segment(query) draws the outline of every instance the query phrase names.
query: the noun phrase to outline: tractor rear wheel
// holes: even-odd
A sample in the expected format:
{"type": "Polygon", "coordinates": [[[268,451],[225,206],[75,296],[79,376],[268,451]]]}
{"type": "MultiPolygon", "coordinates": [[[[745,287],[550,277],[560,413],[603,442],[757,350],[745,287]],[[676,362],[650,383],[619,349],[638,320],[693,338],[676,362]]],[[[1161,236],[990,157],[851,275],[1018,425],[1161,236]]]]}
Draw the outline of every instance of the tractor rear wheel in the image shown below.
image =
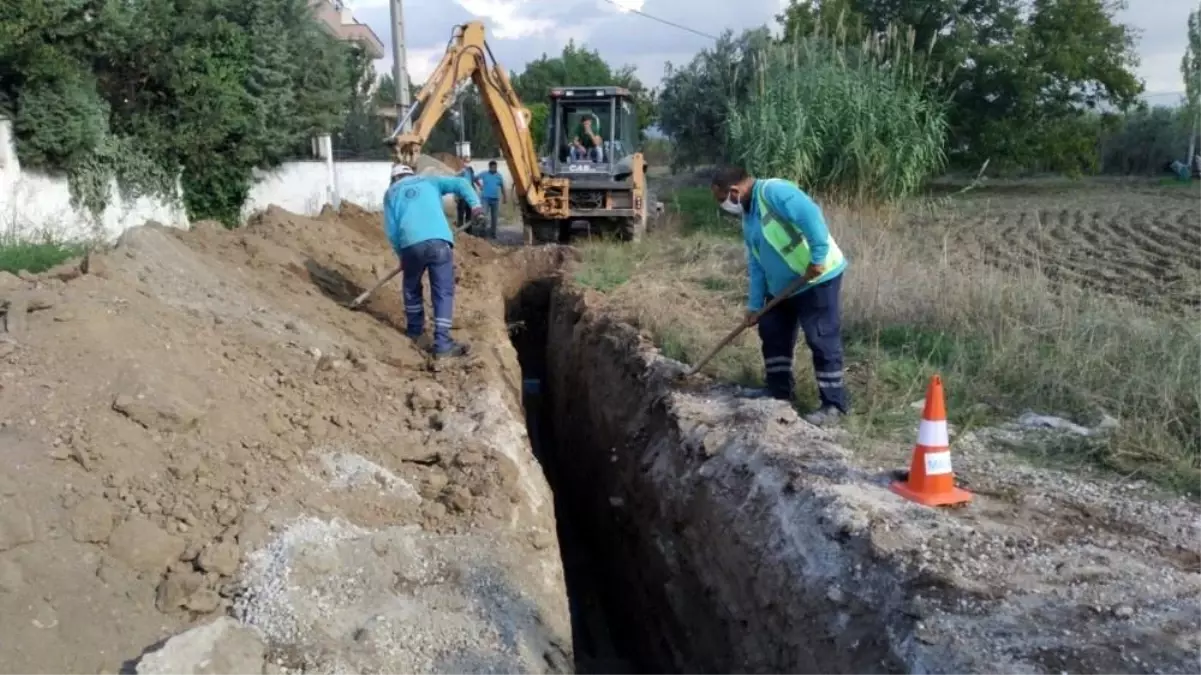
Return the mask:
{"type": "Polygon", "coordinates": [[[647,231],[647,207],[645,201],[640,216],[623,219],[619,224],[618,232],[620,240],[630,242],[638,242],[644,237],[647,231]]]}
{"type": "Polygon", "coordinates": [[[533,245],[553,243],[559,242],[561,238],[561,229],[560,222],[543,219],[526,219],[524,224],[525,242],[528,245],[533,245]]]}

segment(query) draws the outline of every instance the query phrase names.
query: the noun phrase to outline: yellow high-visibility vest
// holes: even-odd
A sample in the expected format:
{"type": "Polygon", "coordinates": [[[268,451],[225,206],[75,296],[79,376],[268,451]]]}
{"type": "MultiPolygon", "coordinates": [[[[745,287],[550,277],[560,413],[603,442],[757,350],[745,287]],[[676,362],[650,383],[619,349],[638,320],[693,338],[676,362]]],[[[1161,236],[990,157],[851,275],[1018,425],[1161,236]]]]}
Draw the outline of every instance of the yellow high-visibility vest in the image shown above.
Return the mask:
{"type": "MultiPolygon", "coordinates": [[[[811,250],[808,242],[799,228],[790,222],[777,216],[771,208],[764,196],[764,185],[758,185],[757,200],[759,216],[764,238],[796,274],[803,275],[811,262],[811,250]]],[[[824,270],[821,276],[809,282],[809,286],[821,283],[832,276],[844,259],[844,255],[831,234],[828,239],[828,253],[823,265],[824,270]]],[[[753,250],[755,257],[759,259],[758,250],[753,250]]],[[[764,184],[769,180],[784,180],[782,179],[764,179],[764,184]]]]}

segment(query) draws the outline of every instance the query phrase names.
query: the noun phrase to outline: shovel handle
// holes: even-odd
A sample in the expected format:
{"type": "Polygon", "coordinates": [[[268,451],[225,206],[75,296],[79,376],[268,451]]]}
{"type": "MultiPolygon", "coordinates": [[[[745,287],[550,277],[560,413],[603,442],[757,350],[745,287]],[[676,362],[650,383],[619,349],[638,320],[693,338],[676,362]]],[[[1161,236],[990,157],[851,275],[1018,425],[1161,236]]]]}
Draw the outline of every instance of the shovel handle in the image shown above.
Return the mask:
{"type": "Polygon", "coordinates": [[[395,277],[401,273],[404,268],[399,264],[395,269],[382,279],[374,286],[357,297],[350,303],[350,307],[357,307],[367,300],[367,299],[395,277]]]}
{"type": "MultiPolygon", "coordinates": [[[[357,307],[367,300],[371,296],[395,277],[403,271],[403,265],[398,265],[395,269],[369,289],[358,296],[350,303],[350,307],[357,307]]],[[[462,226],[455,229],[455,233],[460,233],[472,226],[470,221],[462,226]]]]}
{"type": "Polygon", "coordinates": [[[765,314],[779,303],[793,295],[808,283],[804,277],[798,277],[770,301],[760,310],[732,330],[695,365],[684,374],[690,377],[698,372],[745,330],[756,323],[765,314]]]}

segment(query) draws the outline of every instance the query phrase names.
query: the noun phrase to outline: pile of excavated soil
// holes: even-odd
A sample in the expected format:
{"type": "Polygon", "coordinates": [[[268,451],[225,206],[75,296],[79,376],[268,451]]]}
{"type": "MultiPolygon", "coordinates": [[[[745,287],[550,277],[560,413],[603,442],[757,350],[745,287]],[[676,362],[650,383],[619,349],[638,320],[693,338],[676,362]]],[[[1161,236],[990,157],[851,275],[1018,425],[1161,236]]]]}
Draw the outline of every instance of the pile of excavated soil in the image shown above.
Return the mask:
{"type": "MultiPolygon", "coordinates": [[[[555,670],[570,662],[570,630],[549,490],[531,454],[520,410],[520,371],[507,336],[499,290],[527,265],[553,264],[554,251],[503,255],[478,239],[459,237],[455,336],[476,347],[467,358],[439,365],[395,330],[404,323],[397,282],[386,287],[358,313],[341,306],[396,264],[376,216],[350,206],[314,220],[272,208],[243,229],[232,232],[203,221],[188,231],[146,225],[126,232],[114,249],[36,276],[0,274],[0,305],[6,308],[0,342],[0,661],[12,672],[113,672],[171,634],[227,613],[254,627],[265,645],[234,651],[266,654],[268,668],[376,671],[555,670]]],[[[173,652],[162,657],[168,670],[186,667],[173,652]]]]}
{"type": "Polygon", "coordinates": [[[432,168],[439,168],[447,172],[445,175],[456,173],[463,168],[463,161],[452,153],[439,152],[432,155],[423,155],[421,160],[428,160],[428,165],[432,168]]]}
{"type": "Polygon", "coordinates": [[[422,155],[418,157],[415,169],[419,174],[425,175],[448,176],[455,175],[462,167],[462,162],[445,153],[439,153],[436,155],[422,155]]]}

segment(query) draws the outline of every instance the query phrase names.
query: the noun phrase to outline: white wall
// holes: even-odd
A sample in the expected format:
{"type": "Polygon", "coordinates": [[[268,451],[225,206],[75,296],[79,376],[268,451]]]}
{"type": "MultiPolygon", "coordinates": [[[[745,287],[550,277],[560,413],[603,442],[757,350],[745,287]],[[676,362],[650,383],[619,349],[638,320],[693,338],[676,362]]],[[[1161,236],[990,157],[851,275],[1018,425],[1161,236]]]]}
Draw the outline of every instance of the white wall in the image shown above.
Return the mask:
{"type": "Polygon", "coordinates": [[[112,195],[110,204],[98,220],[85,211],[71,208],[68,184],[65,178],[50,176],[31,171],[22,171],[18,161],[10,122],[0,117],[0,236],[34,238],[47,234],[64,239],[113,239],[129,227],[152,220],[171,225],[186,225],[186,216],[181,206],[165,203],[161,200],[144,198],[126,201],[121,198],[114,183],[110,188],[112,195]]]}
{"type": "MultiPolygon", "coordinates": [[[[67,178],[21,169],[17,160],[10,122],[0,117],[0,235],[34,238],[48,234],[60,239],[98,239],[113,241],[128,228],[153,220],[168,226],[187,227],[189,223],[180,198],[171,203],[162,199],[141,198],[127,202],[122,200],[113,182],[109,207],[96,219],[85,209],[71,208],[67,178]]],[[[243,208],[244,218],[273,204],[296,213],[316,216],[332,197],[328,167],[324,160],[289,162],[270,172],[255,172],[256,181],[243,208]]],[[[391,163],[386,161],[335,162],[333,173],[334,188],[340,200],[353,202],[369,210],[381,210],[383,195],[389,182],[391,163]]],[[[501,159],[499,170],[506,178],[506,188],[511,187],[507,166],[501,159]]],[[[478,172],[487,170],[487,159],[471,162],[478,172]]]]}
{"type": "MultiPolygon", "coordinates": [[[[315,216],[329,200],[327,166],[323,160],[287,162],[271,172],[255,172],[256,182],[243,209],[244,218],[273,204],[292,212],[315,216]]],[[[352,202],[369,210],[381,210],[384,193],[389,183],[391,163],[385,161],[335,162],[334,171],[336,189],[341,200],[352,202]]]]}
{"type": "MultiPolygon", "coordinates": [[[[323,160],[289,162],[270,172],[255,172],[257,183],[252,189],[243,212],[244,218],[273,204],[295,213],[316,215],[329,200],[326,196],[327,168],[323,160]]],[[[334,178],[339,199],[352,202],[368,210],[375,211],[382,210],[382,199],[390,181],[391,161],[345,161],[334,164],[334,178]]],[[[504,176],[506,189],[511,189],[511,178],[505,162],[498,159],[498,172],[504,176]]],[[[471,161],[477,173],[487,171],[489,159],[471,161]]]]}

